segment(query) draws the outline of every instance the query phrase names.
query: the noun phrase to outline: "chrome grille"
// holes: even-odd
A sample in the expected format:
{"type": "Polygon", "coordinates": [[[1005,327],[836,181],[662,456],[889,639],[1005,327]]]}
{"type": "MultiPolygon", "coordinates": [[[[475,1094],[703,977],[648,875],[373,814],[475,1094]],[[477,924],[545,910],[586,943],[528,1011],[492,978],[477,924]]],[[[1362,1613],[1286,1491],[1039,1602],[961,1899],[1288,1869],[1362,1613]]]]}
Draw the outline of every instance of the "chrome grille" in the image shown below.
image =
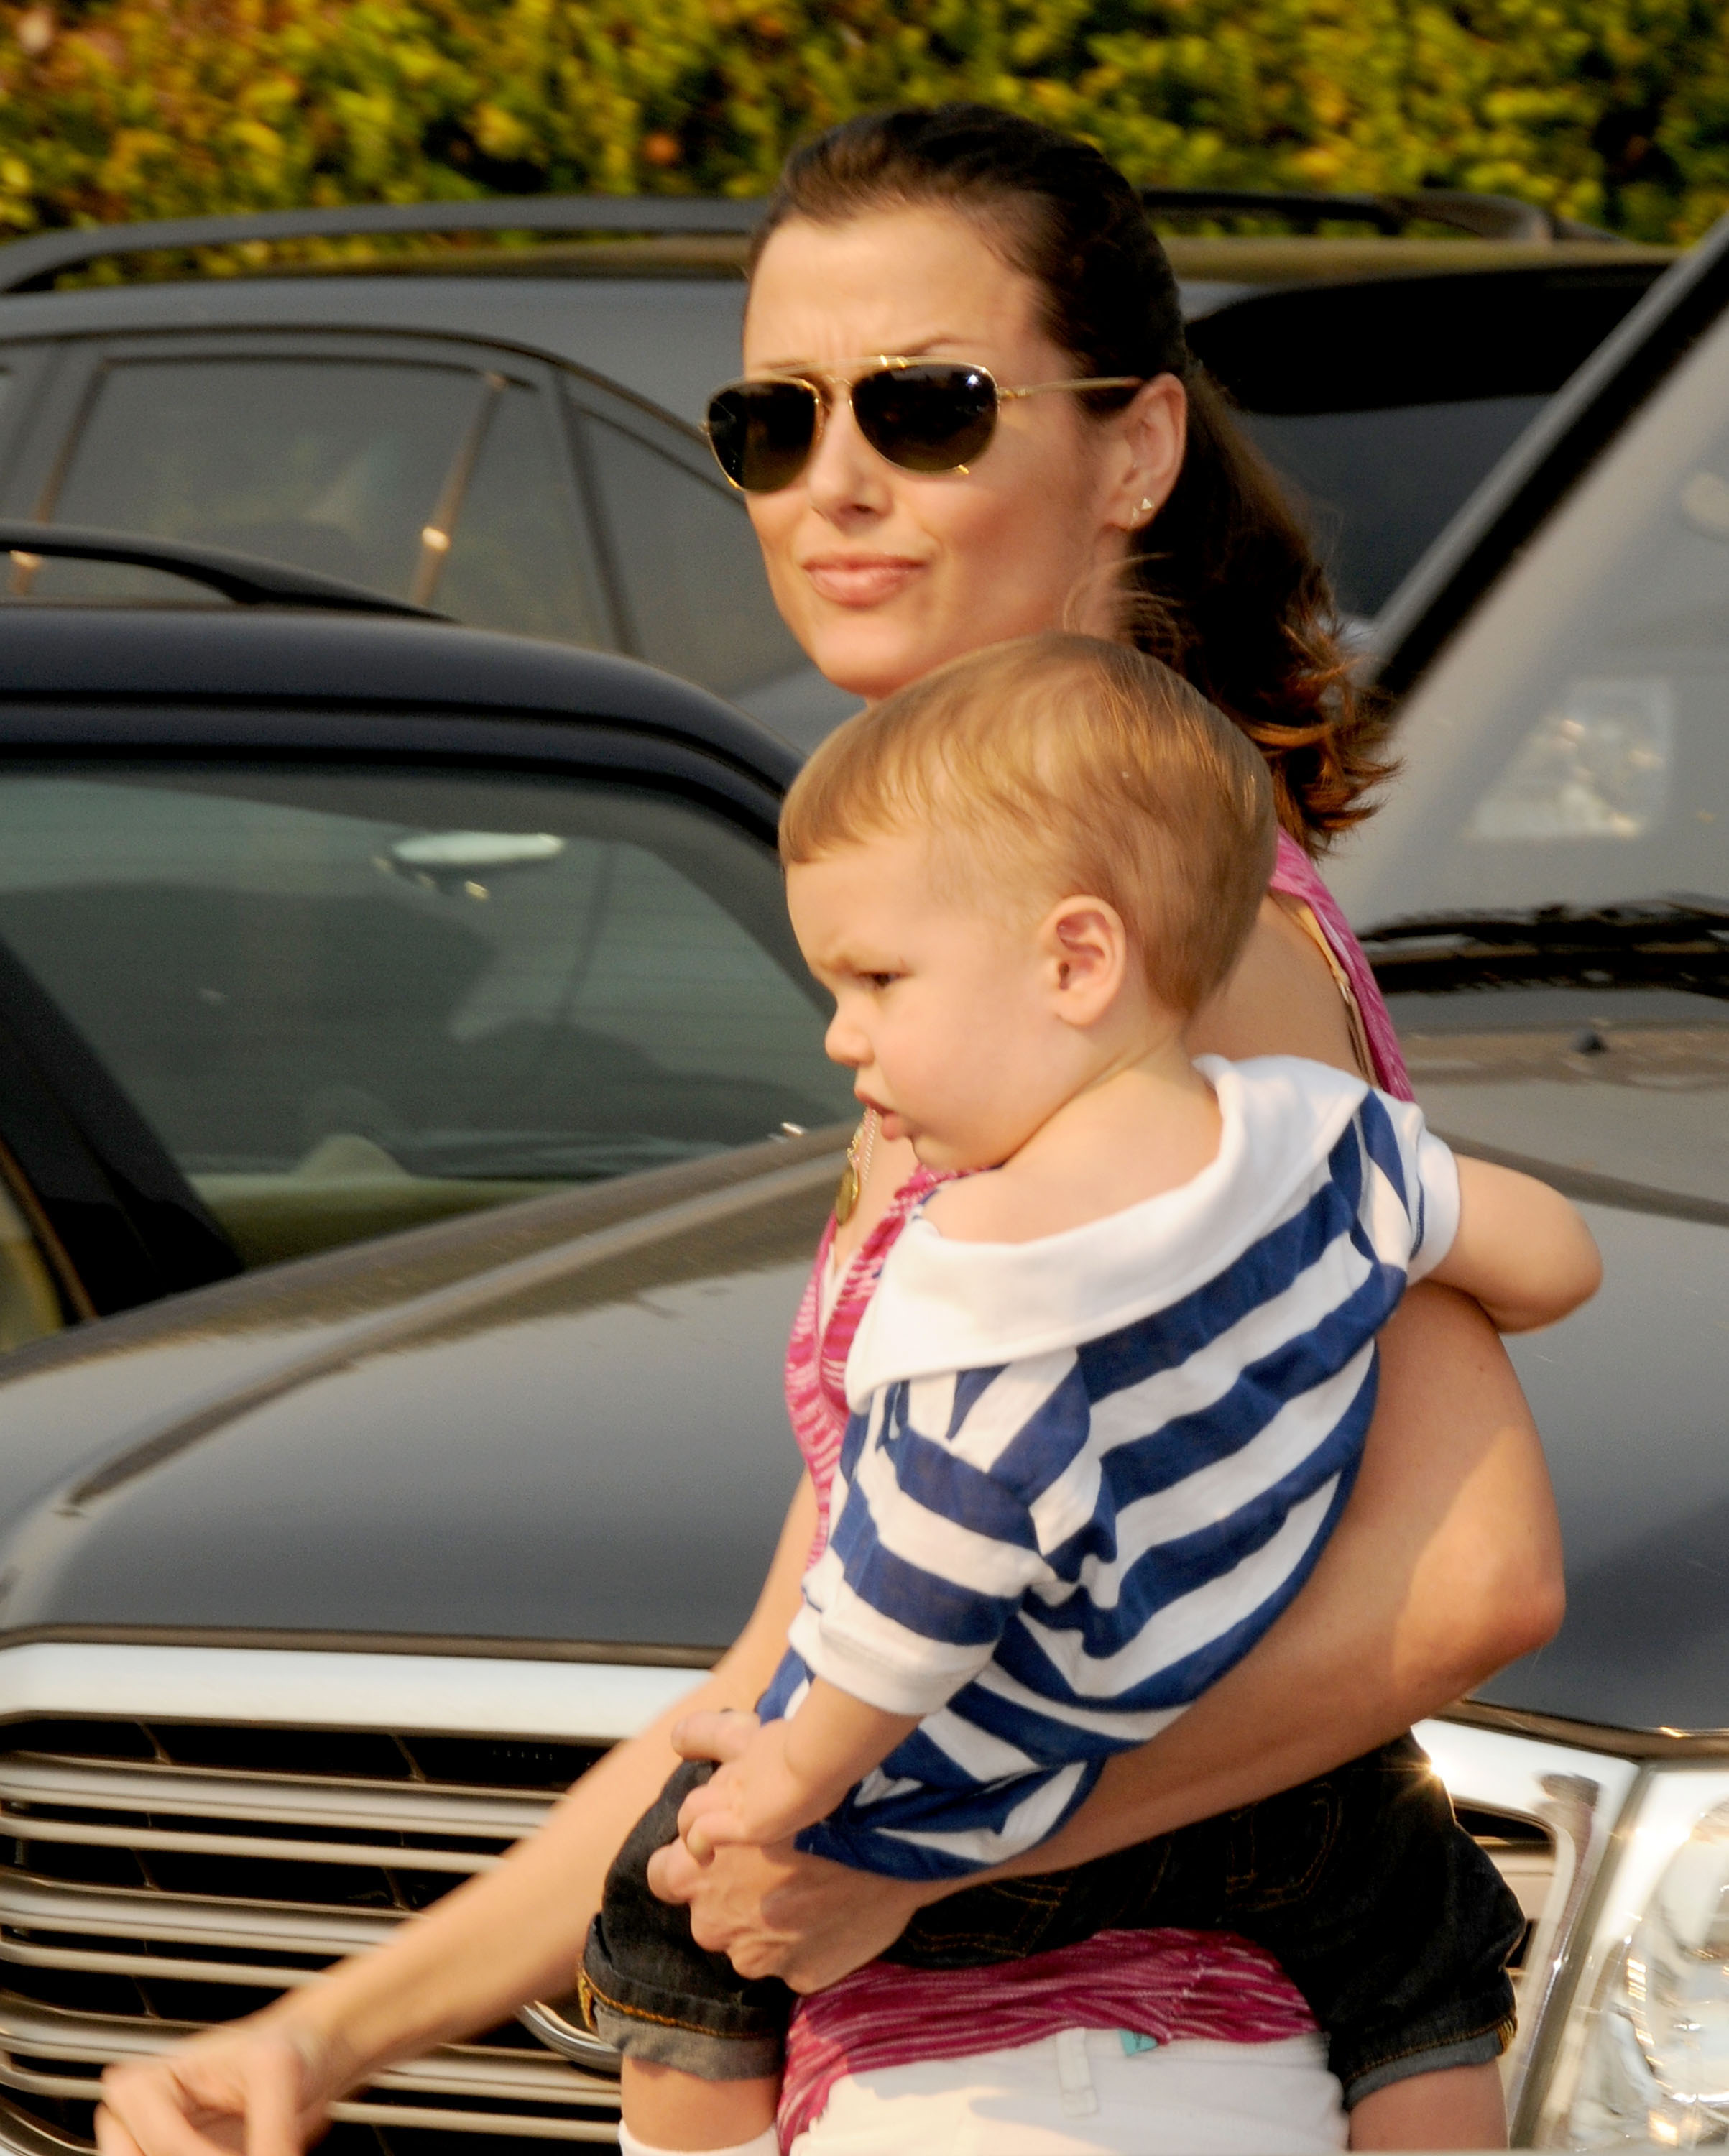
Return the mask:
{"type": "MultiPolygon", "coordinates": [[[[264,1730],[226,1725],[49,1720],[10,1725],[0,1760],[0,2103],[38,2138],[88,2143],[95,2083],[105,2063],[159,2049],[200,2026],[250,2011],[346,1954],[378,1943],[398,1922],[500,1858],[606,1747],[363,1732],[264,1730]]],[[[613,2141],[618,2094],[598,2048],[595,2071],[570,2062],[515,2023],[389,2071],[338,2107],[331,2142],[338,2155],[480,2156],[490,2142],[500,2155],[526,2140],[613,2141]]]]}
{"type": "MultiPolygon", "coordinates": [[[[377,1943],[403,1918],[500,1858],[607,1746],[218,1724],[54,1718],[8,1725],[0,1759],[0,2136],[53,2156],[48,2144],[89,2146],[94,2083],[109,2061],[155,2051],[204,2025],[247,2013],[346,1953],[377,1943]]],[[[387,2072],[340,2107],[326,2148],[336,2156],[507,2156],[526,2139],[612,2142],[617,2128],[616,2085],[605,2072],[576,2066],[515,2023],[387,2072]]],[[[1527,1915],[1526,1948],[1557,1886],[1555,1842],[1530,1815],[1460,1801],[1459,1816],[1501,1870],[1527,1915]]]]}

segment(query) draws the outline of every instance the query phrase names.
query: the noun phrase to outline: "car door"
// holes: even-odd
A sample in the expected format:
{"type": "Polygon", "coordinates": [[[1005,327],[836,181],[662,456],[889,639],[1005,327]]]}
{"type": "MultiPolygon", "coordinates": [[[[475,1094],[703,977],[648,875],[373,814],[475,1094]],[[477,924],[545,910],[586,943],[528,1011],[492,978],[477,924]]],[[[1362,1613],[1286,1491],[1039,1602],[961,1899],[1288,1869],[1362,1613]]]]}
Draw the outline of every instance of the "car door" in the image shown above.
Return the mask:
{"type": "MultiPolygon", "coordinates": [[[[12,442],[0,488],[5,513],[223,547],[366,585],[480,626],[629,653],[730,696],[806,739],[854,707],[813,675],[776,612],[742,502],[726,487],[695,430],[577,371],[505,348],[458,339],[237,331],[72,340],[66,344],[12,442]]],[[[60,562],[12,568],[13,594],[49,599],[177,598],[151,571],[60,562]]]]}
{"type": "Polygon", "coordinates": [[[823,1018],[788,928],[772,840],[772,788],[720,783],[701,753],[571,726],[568,752],[549,767],[541,724],[527,769],[516,721],[499,716],[487,754],[453,759],[413,713],[318,712],[309,754],[307,713],[239,706],[196,713],[197,746],[187,747],[183,711],[152,748],[153,714],[130,710],[125,751],[97,752],[64,707],[53,715],[52,747],[13,748],[0,762],[0,1048],[35,1074],[33,1093],[0,1084],[0,1262],[10,1249],[14,1336],[194,1283],[131,1273],[115,1285],[100,1268],[126,1221],[98,1221],[31,1117],[50,1123],[91,1178],[93,1094],[157,1166],[146,1197],[198,1224],[206,1278],[839,1120],[851,1111],[849,1084],[823,1054],[823,1018]],[[85,1238],[54,1235],[85,1204],[85,1238]]]}

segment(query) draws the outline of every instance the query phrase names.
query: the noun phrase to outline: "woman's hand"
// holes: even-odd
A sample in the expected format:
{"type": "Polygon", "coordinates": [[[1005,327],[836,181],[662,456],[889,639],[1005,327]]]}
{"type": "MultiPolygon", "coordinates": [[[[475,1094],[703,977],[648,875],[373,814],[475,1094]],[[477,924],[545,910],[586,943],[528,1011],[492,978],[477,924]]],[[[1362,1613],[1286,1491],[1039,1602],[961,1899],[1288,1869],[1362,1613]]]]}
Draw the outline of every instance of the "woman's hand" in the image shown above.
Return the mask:
{"type": "MultiPolygon", "coordinates": [[[[693,1938],[705,1950],[726,1953],[740,1974],[748,1979],[776,1976],[800,1993],[818,1991],[875,1958],[893,1943],[930,1895],[919,1886],[859,1871],[797,1851],[788,1843],[767,1848],[741,1846],[721,1849],[711,1861],[700,1864],[680,1841],[657,1851],[648,1869],[649,1887],[663,1900],[690,1907],[693,1938]]],[[[687,1716],[672,1732],[674,1745],[686,1758],[735,1759],[749,1746],[757,1726],[754,1715],[707,1712],[687,1716]]]]}
{"type": "Polygon", "coordinates": [[[877,1957],[895,1943],[929,1895],[918,1885],[864,1873],[798,1851],[788,1843],[766,1849],[745,1846],[721,1849],[709,1865],[698,1864],[680,1841],[659,1851],[649,1866],[649,1884],[659,1898],[690,1907],[692,1935],[700,1947],[727,1954],[739,1974],[747,1978],[777,1976],[799,1994],[821,1990],[877,1957]]]}
{"type": "Polygon", "coordinates": [[[110,2066],[105,2071],[95,2131],[103,2156],[298,2156],[324,2130],[329,2106],[341,2092],[341,2075],[331,2047],[313,2031],[263,2015],[218,2030],[163,2056],[110,2066]]]}

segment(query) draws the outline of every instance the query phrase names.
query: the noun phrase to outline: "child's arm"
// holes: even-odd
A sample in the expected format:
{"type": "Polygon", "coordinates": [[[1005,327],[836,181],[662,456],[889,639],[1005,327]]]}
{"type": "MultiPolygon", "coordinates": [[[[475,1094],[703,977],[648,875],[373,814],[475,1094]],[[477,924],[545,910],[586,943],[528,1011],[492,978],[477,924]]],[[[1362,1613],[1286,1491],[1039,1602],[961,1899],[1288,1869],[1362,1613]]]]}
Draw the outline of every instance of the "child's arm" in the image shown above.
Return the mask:
{"type": "Polygon", "coordinates": [[[1549,1186],[1521,1173],[1472,1158],[1458,1158],[1460,1202],[1460,1222],[1455,1240],[1429,1277],[1473,1296],[1501,1332],[1524,1332],[1556,1322],[1593,1296],[1602,1280],[1601,1260],[1593,1239],[1577,1209],[1549,1186]]]}
{"type": "Polygon", "coordinates": [[[716,1848],[728,1844],[772,1845],[829,1815],[849,1791],[917,1727],[919,1717],[895,1715],[870,1706],[822,1679],[815,1678],[793,1716],[759,1728],[742,1755],[688,1796],[680,1815],[680,1833],[694,1858],[706,1863],[716,1848]]]}

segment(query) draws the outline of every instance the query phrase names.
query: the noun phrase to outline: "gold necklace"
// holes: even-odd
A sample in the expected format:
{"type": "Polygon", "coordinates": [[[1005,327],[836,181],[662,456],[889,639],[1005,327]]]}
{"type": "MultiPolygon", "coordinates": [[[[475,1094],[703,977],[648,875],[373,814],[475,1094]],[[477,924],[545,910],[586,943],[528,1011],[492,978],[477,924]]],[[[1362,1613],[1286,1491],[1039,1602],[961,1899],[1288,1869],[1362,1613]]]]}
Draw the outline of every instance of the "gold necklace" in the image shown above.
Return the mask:
{"type": "Polygon", "coordinates": [[[878,1126],[876,1111],[868,1108],[849,1146],[833,1207],[837,1224],[844,1226],[853,1215],[870,1171],[878,1126]]]}

